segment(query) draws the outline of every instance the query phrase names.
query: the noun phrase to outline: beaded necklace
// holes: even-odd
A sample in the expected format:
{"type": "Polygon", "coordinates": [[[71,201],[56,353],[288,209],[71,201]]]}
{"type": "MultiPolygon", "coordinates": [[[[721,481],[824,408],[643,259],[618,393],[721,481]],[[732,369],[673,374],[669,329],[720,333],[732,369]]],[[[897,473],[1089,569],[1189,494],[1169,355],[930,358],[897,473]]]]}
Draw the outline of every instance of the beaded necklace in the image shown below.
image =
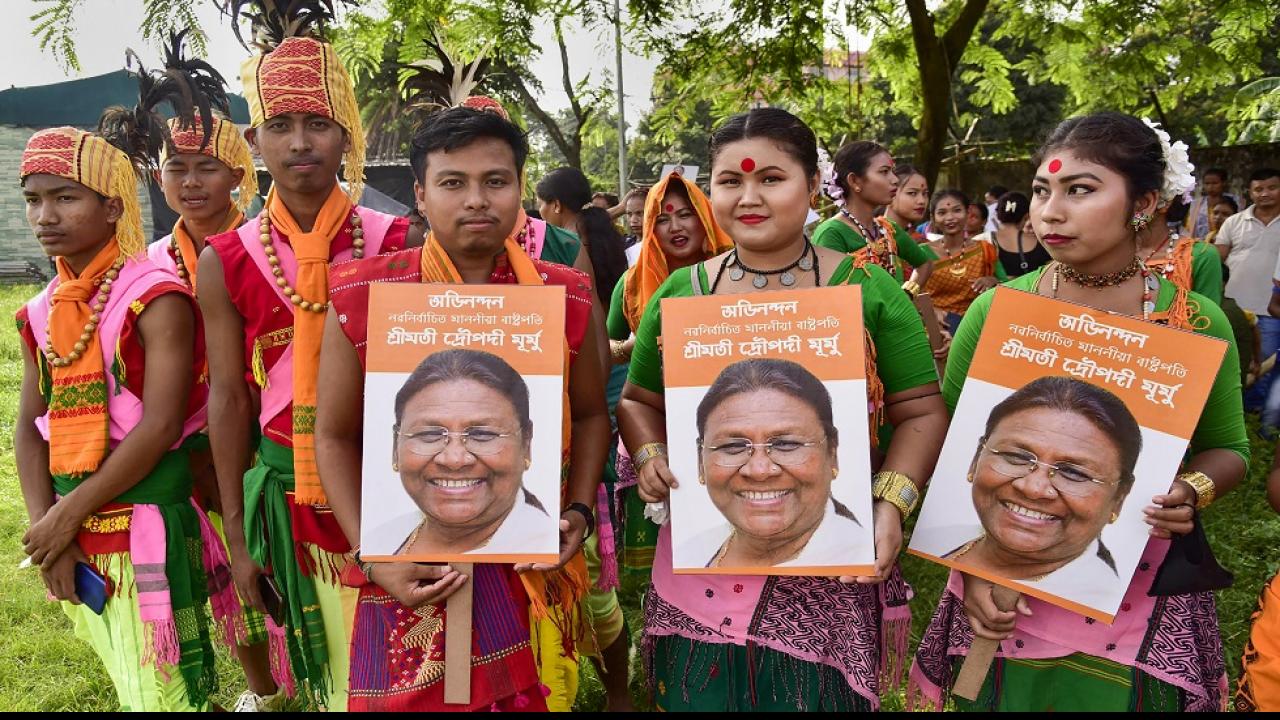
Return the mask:
{"type": "MultiPolygon", "coordinates": [[[[327,299],[323,302],[307,300],[288,283],[272,240],[270,215],[269,210],[264,209],[260,223],[260,240],[275,278],[275,282],[283,294],[294,305],[303,310],[318,313],[328,312],[329,303],[327,299]]],[[[354,209],[349,219],[352,230],[353,257],[358,260],[364,257],[365,242],[361,219],[354,209]]]]}

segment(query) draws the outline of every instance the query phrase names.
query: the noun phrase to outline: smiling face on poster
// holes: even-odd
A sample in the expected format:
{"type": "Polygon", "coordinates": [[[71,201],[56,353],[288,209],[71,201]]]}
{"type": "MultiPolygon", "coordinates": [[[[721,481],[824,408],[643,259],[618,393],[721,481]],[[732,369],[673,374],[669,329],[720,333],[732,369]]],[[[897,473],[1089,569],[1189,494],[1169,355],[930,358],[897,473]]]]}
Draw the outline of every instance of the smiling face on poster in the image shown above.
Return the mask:
{"type": "Polygon", "coordinates": [[[1108,623],[1114,618],[1150,535],[1141,510],[1153,496],[1169,490],[1226,350],[1222,341],[1121,316],[1104,315],[1083,307],[1001,287],[991,305],[944,447],[909,547],[911,552],[1108,623]]]}
{"type": "Polygon", "coordinates": [[[860,292],[855,286],[757,294],[668,299],[663,301],[664,367],[671,471],[682,481],[670,496],[674,571],[681,574],[857,575],[873,564],[866,386],[860,292]]]}
{"type": "Polygon", "coordinates": [[[563,288],[549,287],[384,284],[371,287],[368,365],[366,384],[361,557],[373,561],[553,562],[557,555],[563,377],[563,288]]]}

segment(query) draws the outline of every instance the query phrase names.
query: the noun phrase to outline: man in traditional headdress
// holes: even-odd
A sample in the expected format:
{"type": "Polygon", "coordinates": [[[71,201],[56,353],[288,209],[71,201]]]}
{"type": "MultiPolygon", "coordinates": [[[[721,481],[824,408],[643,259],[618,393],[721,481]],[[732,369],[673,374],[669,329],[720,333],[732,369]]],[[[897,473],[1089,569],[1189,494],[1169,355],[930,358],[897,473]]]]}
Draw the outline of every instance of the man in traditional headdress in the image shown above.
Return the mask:
{"type": "Polygon", "coordinates": [[[193,479],[185,444],[205,425],[204,342],[191,293],[175,276],[147,261],[137,194],[137,175],[153,172],[168,134],[155,106],[166,101],[190,124],[193,77],[184,72],[150,73],[139,67],[140,97],[136,108],[108,108],[94,134],[68,127],[41,130],[28,141],[19,171],[29,221],[45,252],[56,259],[57,277],[16,314],[24,353],[23,385],[14,437],[18,471],[31,526],[23,538],[24,550],[41,571],[45,585],[104,664],[124,711],[207,711],[218,683],[210,636],[231,637],[240,611],[232,587],[210,588],[228,573],[226,557],[205,513],[192,501],[193,479]],[[205,609],[208,602],[222,631],[211,632],[205,609]]]}
{"type": "Polygon", "coordinates": [[[233,232],[212,237],[199,262],[201,304],[210,341],[210,432],[236,586],[259,611],[274,610],[284,629],[272,644],[273,666],[290,668],[277,679],[289,693],[301,682],[312,699],[331,710],[346,709],[349,627],[354,602],[338,580],[352,550],[328,507],[317,475],[314,453],[315,396],[320,344],[329,297],[329,264],[403,249],[409,222],[357,206],[363,183],[365,141],[351,80],[332,47],[317,36],[335,3],[291,1],[284,10],[268,0],[228,2],[233,24],[242,12],[252,10],[260,53],[245,62],[241,73],[252,121],[245,137],[271,173],[273,183],[261,214],[233,232]],[[348,187],[345,193],[336,176],[341,166],[348,187]],[[280,599],[269,608],[262,594],[280,599]]]}

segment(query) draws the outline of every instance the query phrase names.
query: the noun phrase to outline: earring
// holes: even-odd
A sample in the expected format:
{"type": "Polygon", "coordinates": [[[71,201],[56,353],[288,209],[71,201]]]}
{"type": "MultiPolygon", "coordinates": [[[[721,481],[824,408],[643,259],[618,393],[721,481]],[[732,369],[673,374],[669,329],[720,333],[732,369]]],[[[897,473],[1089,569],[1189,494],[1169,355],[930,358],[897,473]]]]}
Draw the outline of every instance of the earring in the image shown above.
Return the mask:
{"type": "Polygon", "coordinates": [[[530,458],[526,458],[525,461],[525,469],[528,470],[531,466],[532,462],[530,458]]]}
{"type": "Polygon", "coordinates": [[[855,193],[859,193],[862,191],[861,190],[860,186],[856,186],[852,189],[855,193]]]}
{"type": "Polygon", "coordinates": [[[398,463],[393,463],[392,468],[394,472],[399,472],[399,467],[398,463]]]}
{"type": "Polygon", "coordinates": [[[974,475],[972,471],[970,471],[967,475],[967,480],[971,485],[974,481],[974,475]]]}
{"type": "Polygon", "coordinates": [[[836,479],[838,476],[838,469],[836,468],[832,468],[832,479],[836,479]]]}
{"type": "Polygon", "coordinates": [[[1110,519],[1110,523],[1113,524],[1117,521],[1118,517],[1118,513],[1113,512],[1110,519]]]}
{"type": "Polygon", "coordinates": [[[706,484],[705,476],[700,472],[699,473],[698,478],[699,484],[705,486],[706,484]]]}
{"type": "Polygon", "coordinates": [[[1130,222],[1132,229],[1136,232],[1140,232],[1145,229],[1150,223],[1152,219],[1152,215],[1144,213],[1135,213],[1130,222]]]}

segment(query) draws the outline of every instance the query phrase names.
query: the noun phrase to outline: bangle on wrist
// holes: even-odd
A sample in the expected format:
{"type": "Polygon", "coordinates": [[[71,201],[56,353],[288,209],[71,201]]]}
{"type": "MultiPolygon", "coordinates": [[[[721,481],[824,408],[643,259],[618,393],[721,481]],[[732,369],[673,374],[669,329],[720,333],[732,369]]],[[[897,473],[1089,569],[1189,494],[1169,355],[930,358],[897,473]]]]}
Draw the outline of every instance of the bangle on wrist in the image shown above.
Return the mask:
{"type": "Polygon", "coordinates": [[[665,443],[656,442],[642,445],[632,457],[633,464],[637,472],[641,469],[650,461],[656,457],[660,456],[667,457],[667,447],[665,443]]]}
{"type": "Polygon", "coordinates": [[[917,507],[919,500],[919,491],[909,477],[903,473],[891,471],[882,471],[875,474],[873,484],[873,498],[877,500],[883,500],[895,506],[901,513],[904,523],[917,507]]]}
{"type": "Polygon", "coordinates": [[[1199,471],[1181,474],[1177,478],[1191,487],[1195,495],[1195,507],[1201,510],[1209,506],[1215,498],[1216,492],[1216,486],[1211,478],[1204,473],[1199,471]]]}
{"type": "Polygon", "coordinates": [[[595,526],[595,517],[590,507],[582,503],[574,502],[566,506],[562,514],[572,511],[580,514],[584,519],[586,523],[586,531],[583,538],[584,540],[590,537],[594,534],[595,526]]]}

